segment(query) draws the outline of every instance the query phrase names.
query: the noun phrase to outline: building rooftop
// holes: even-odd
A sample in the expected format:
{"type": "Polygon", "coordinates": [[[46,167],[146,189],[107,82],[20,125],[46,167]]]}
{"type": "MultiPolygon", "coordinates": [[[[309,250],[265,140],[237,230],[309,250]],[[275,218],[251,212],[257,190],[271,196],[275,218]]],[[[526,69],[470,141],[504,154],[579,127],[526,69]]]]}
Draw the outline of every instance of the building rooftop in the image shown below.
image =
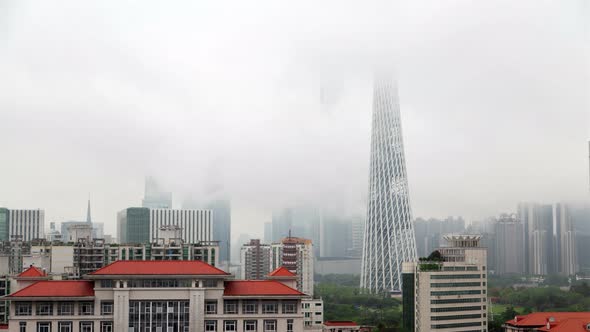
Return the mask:
{"type": "Polygon", "coordinates": [[[226,272],[202,261],[117,261],[89,274],[90,276],[124,275],[209,275],[220,275],[218,276],[230,275],[226,272]]]}
{"type": "Polygon", "coordinates": [[[268,274],[268,276],[273,277],[296,277],[297,275],[293,273],[284,267],[281,266],[268,274]]]}
{"type": "Polygon", "coordinates": [[[237,280],[233,281],[227,281],[225,284],[224,296],[303,296],[306,295],[278,281],[270,280],[237,280]]]}
{"type": "Polygon", "coordinates": [[[543,327],[542,331],[566,331],[570,332],[579,331],[586,331],[586,325],[590,323],[590,312],[538,312],[525,315],[519,315],[512,319],[505,322],[505,325],[516,327],[543,327]],[[573,328],[578,325],[581,329],[573,328]],[[549,323],[550,329],[546,328],[549,323]]]}
{"type": "Polygon", "coordinates": [[[359,325],[353,321],[327,321],[323,323],[325,326],[344,327],[356,327],[359,325]]]}
{"type": "Polygon", "coordinates": [[[44,277],[46,276],[46,272],[36,267],[31,265],[29,268],[20,273],[17,277],[20,278],[31,278],[44,277]]]}
{"type": "Polygon", "coordinates": [[[94,296],[94,282],[90,281],[78,281],[66,280],[54,281],[47,280],[45,281],[39,281],[20,290],[8,296],[10,298],[35,297],[64,297],[68,298],[73,297],[89,297],[94,296]]]}

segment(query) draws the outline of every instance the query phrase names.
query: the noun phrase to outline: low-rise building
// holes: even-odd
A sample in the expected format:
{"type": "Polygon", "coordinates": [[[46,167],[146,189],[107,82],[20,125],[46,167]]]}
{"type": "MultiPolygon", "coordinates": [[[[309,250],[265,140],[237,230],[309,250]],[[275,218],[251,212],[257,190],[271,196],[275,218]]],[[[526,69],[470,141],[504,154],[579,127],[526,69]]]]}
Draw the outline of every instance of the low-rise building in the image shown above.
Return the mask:
{"type": "Polygon", "coordinates": [[[85,276],[83,280],[56,281],[52,280],[40,280],[9,295],[10,305],[9,332],[88,332],[139,331],[168,332],[242,331],[287,332],[304,332],[303,312],[300,308],[304,294],[289,286],[292,281],[266,280],[251,281],[247,280],[232,280],[232,275],[201,261],[118,261],[85,276]]]}
{"type": "Polygon", "coordinates": [[[352,321],[325,321],[324,324],[323,332],[357,332],[361,331],[361,330],[360,326],[356,323],[352,321]]]}
{"type": "Polygon", "coordinates": [[[515,318],[505,322],[502,327],[507,332],[585,332],[590,331],[590,312],[538,312],[525,315],[517,315],[515,318]]]}

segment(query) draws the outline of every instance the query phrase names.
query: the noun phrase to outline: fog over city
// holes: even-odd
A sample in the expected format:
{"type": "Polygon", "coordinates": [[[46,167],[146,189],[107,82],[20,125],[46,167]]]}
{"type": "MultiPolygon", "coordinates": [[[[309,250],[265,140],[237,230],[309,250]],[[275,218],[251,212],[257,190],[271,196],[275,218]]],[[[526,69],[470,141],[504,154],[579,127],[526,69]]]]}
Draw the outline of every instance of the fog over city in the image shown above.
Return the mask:
{"type": "Polygon", "coordinates": [[[92,202],[93,221],[104,222],[106,232],[115,233],[116,213],[127,207],[141,205],[145,175],[155,176],[166,190],[173,191],[174,207],[180,207],[184,199],[220,196],[231,198],[233,237],[245,233],[260,237],[263,223],[270,221],[273,209],[305,203],[346,214],[365,214],[368,180],[373,73],[384,67],[396,67],[411,201],[414,217],[441,217],[459,214],[472,221],[515,210],[518,201],[589,201],[588,142],[590,135],[590,4],[587,0],[405,1],[335,1],[213,0],[168,2],[112,1],[89,2],[7,0],[0,4],[0,207],[45,209],[45,223],[84,219],[88,196],[92,202]]]}

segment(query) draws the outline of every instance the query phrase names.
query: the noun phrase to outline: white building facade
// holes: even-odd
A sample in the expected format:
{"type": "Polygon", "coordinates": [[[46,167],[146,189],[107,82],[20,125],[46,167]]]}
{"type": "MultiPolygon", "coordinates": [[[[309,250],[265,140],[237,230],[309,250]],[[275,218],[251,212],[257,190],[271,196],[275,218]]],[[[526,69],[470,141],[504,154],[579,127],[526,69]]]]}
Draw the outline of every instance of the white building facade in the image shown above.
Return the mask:
{"type": "Polygon", "coordinates": [[[156,241],[162,237],[161,230],[169,226],[178,226],[181,230],[181,238],[186,243],[196,243],[213,241],[212,214],[211,210],[164,209],[150,209],[149,226],[149,232],[151,241],[156,241]]]}
{"type": "Polygon", "coordinates": [[[15,240],[30,241],[34,239],[44,239],[45,237],[44,210],[38,209],[34,209],[20,210],[10,209],[9,212],[8,235],[9,240],[15,240]]]}

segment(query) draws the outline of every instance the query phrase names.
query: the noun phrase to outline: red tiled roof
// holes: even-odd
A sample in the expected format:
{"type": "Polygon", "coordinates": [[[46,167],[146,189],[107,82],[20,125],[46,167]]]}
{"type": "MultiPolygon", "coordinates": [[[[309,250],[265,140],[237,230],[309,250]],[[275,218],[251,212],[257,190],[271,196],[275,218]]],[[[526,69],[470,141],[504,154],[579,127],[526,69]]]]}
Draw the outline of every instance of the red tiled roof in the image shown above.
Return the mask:
{"type": "Polygon", "coordinates": [[[17,277],[45,277],[46,275],[46,273],[42,270],[34,266],[30,266],[29,268],[20,273],[17,277]]]}
{"type": "Polygon", "coordinates": [[[53,281],[47,280],[45,281],[39,281],[8,296],[13,298],[24,297],[83,297],[94,296],[94,282],[90,281],[72,281],[70,280],[66,281],[62,280],[58,281],[53,281]]]}
{"type": "Polygon", "coordinates": [[[229,275],[228,273],[201,261],[117,261],[94,272],[90,273],[90,275],[229,275]]]}
{"type": "Polygon", "coordinates": [[[516,320],[512,319],[505,322],[505,324],[516,327],[538,327],[545,326],[547,323],[549,321],[558,325],[557,323],[562,322],[569,319],[586,319],[590,321],[590,312],[539,312],[526,315],[516,316],[516,320]]]}
{"type": "Polygon", "coordinates": [[[537,331],[549,332],[585,332],[589,331],[586,328],[589,323],[590,325],[590,319],[586,318],[566,318],[565,320],[557,323],[551,323],[549,330],[546,326],[542,328],[538,328],[537,331]]]}
{"type": "Polygon", "coordinates": [[[355,321],[328,321],[324,322],[325,327],[326,326],[330,326],[349,327],[355,327],[359,325],[354,322],[355,321]]]}
{"type": "Polygon", "coordinates": [[[280,282],[273,280],[237,280],[233,281],[227,281],[225,284],[224,296],[300,296],[304,294],[280,282]]]}
{"type": "Polygon", "coordinates": [[[276,277],[296,277],[296,274],[293,273],[284,267],[280,267],[269,273],[268,277],[269,276],[276,277]]]}

